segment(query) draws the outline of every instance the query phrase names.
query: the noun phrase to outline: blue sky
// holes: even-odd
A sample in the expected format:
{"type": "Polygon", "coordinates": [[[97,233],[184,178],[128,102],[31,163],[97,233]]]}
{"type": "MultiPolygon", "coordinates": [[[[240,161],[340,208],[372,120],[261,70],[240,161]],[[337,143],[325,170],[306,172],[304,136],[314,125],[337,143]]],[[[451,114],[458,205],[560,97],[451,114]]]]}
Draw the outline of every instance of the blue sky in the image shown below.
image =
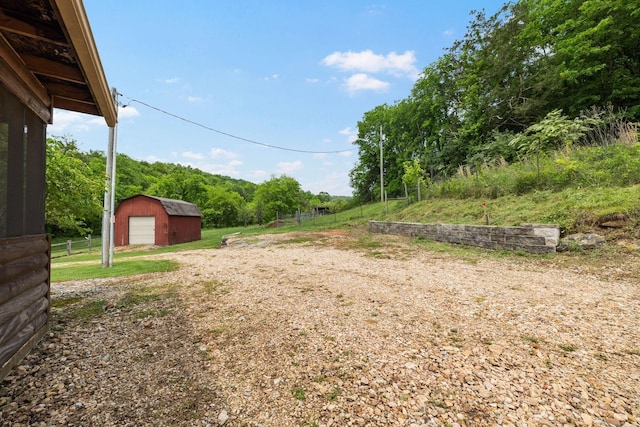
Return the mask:
{"type": "MultiPolygon", "coordinates": [[[[117,89],[124,108],[119,108],[118,151],[139,160],[179,163],[213,173],[259,183],[282,174],[295,178],[306,192],[351,196],[348,174],[357,160],[357,147],[352,144],[364,113],[384,103],[390,104],[407,97],[419,73],[456,40],[463,37],[473,9],[493,14],[505,2],[493,0],[403,0],[374,2],[355,0],[263,1],[188,0],[181,2],[161,0],[140,0],[124,1],[84,0],[85,7],[109,85],[117,89]],[[317,153],[306,153],[269,148],[242,139],[274,146],[317,153]],[[202,125],[198,126],[166,114],[160,110],[202,125]]],[[[56,109],[48,135],[74,138],[82,151],[107,149],[108,132],[103,119],[56,109]]]]}

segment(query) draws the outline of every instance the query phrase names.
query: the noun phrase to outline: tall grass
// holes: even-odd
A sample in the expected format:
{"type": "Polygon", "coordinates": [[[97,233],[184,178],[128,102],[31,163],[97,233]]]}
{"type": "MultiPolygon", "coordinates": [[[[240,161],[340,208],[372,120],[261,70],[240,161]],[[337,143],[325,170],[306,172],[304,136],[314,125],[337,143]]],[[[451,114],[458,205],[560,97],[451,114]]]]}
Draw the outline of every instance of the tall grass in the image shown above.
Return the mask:
{"type": "Polygon", "coordinates": [[[635,143],[618,142],[613,144],[582,147],[571,147],[546,155],[541,155],[539,161],[539,174],[535,160],[518,162],[510,165],[486,166],[474,172],[468,168],[461,168],[457,176],[442,182],[431,185],[426,191],[425,198],[454,198],[458,199],[475,198],[494,199],[509,195],[523,195],[535,192],[547,191],[560,192],[568,189],[597,188],[620,188],[640,184],[640,144],[635,143]]]}

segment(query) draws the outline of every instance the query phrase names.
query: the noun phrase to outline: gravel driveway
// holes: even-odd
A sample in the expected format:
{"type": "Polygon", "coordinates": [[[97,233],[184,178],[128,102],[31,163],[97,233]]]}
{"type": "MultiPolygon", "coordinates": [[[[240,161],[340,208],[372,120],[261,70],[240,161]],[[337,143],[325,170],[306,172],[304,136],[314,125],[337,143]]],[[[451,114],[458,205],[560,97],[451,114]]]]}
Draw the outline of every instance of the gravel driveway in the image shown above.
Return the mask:
{"type": "Polygon", "coordinates": [[[53,318],[50,335],[0,385],[0,424],[8,426],[54,425],[173,426],[486,426],[640,425],[640,287],[636,278],[609,279],[573,268],[550,267],[523,256],[520,260],[455,256],[426,250],[406,239],[392,236],[356,237],[345,232],[296,233],[232,239],[225,248],[153,256],[178,260],[182,267],[176,272],[123,278],[52,284],[53,318]]]}

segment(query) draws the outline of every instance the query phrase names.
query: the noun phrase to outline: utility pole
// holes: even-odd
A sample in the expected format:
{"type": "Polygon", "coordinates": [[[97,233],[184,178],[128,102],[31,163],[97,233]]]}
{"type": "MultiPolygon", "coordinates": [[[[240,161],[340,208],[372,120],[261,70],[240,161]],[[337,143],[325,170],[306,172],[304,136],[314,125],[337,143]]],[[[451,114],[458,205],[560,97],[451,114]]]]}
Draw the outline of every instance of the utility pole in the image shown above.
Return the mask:
{"type": "MultiPolygon", "coordinates": [[[[109,138],[106,162],[105,185],[105,193],[103,207],[102,234],[102,268],[113,267],[114,231],[114,219],[113,215],[115,196],[116,164],[116,136],[117,120],[115,126],[109,128],[109,138]]],[[[117,110],[118,104],[118,93],[116,89],[112,87],[112,96],[117,110]]]]}
{"type": "Polygon", "coordinates": [[[379,150],[380,148],[380,175],[381,197],[381,202],[384,202],[385,199],[384,194],[384,177],[383,154],[383,142],[385,138],[384,134],[382,132],[382,124],[380,127],[379,150]]]}

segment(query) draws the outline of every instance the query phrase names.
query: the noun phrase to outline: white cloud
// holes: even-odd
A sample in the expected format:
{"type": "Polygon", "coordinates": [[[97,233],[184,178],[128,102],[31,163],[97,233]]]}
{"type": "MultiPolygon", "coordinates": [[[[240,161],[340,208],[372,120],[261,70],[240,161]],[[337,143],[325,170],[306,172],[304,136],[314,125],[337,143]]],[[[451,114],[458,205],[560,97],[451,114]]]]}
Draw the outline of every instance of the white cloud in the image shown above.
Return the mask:
{"type": "Polygon", "coordinates": [[[323,177],[317,181],[304,183],[304,188],[314,194],[317,194],[322,191],[327,192],[332,195],[339,195],[348,196],[352,195],[353,191],[347,183],[349,182],[348,175],[342,172],[330,172],[319,176],[323,177]]]}
{"type": "Polygon", "coordinates": [[[233,159],[239,157],[236,153],[219,148],[212,148],[210,151],[210,157],[215,159],[216,158],[233,159]]]}
{"type": "Polygon", "coordinates": [[[316,84],[320,82],[320,79],[316,78],[308,78],[307,77],[306,82],[312,84],[316,84]]]}
{"type": "MultiPolygon", "coordinates": [[[[65,110],[55,109],[53,116],[53,123],[47,126],[47,133],[50,135],[56,135],[73,134],[87,132],[94,128],[106,127],[107,126],[104,118],[99,116],[86,114],[65,110]]],[[[124,109],[121,105],[118,109],[118,119],[135,117],[140,115],[139,111],[129,105],[124,109]]]]}
{"type": "Polygon", "coordinates": [[[443,32],[443,36],[450,37],[454,35],[454,30],[452,29],[448,29],[443,32]]]}
{"type": "Polygon", "coordinates": [[[269,175],[267,171],[261,170],[257,170],[250,174],[250,179],[252,179],[256,181],[262,181],[268,177],[269,175]]]}
{"type": "Polygon", "coordinates": [[[189,151],[185,151],[187,152],[183,152],[182,155],[183,157],[196,160],[200,160],[204,159],[204,156],[200,153],[196,153],[189,151]]]}
{"type": "Polygon", "coordinates": [[[203,98],[194,96],[188,96],[187,99],[187,101],[192,103],[195,102],[202,102],[203,100],[203,98]]]}
{"type": "Polygon", "coordinates": [[[277,166],[278,166],[278,173],[283,174],[289,174],[293,172],[302,168],[303,167],[303,163],[302,162],[298,160],[299,161],[289,162],[279,162],[277,166]]]}
{"type": "Polygon", "coordinates": [[[153,155],[148,155],[144,160],[150,163],[161,162],[166,162],[166,159],[153,155]]]}
{"type": "Polygon", "coordinates": [[[219,164],[215,163],[209,163],[201,161],[191,162],[176,162],[179,164],[196,168],[209,173],[232,177],[237,177],[241,174],[237,167],[242,166],[243,162],[238,160],[232,160],[231,162],[219,164]]]}
{"type": "Polygon", "coordinates": [[[174,77],[172,78],[168,78],[163,80],[164,83],[169,84],[177,83],[180,79],[178,77],[174,77]]]}
{"type": "Polygon", "coordinates": [[[363,73],[359,73],[352,76],[345,80],[345,84],[346,88],[349,93],[354,93],[358,91],[365,90],[383,91],[387,89],[390,85],[389,83],[375,78],[363,73]]]}
{"type": "Polygon", "coordinates": [[[244,162],[237,160],[233,160],[225,164],[215,164],[209,165],[207,169],[202,169],[211,173],[226,176],[233,177],[237,177],[240,175],[240,171],[238,169],[244,162]]]}
{"type": "Polygon", "coordinates": [[[402,54],[391,52],[387,55],[375,54],[371,49],[359,52],[335,52],[325,57],[322,62],[327,66],[336,67],[343,71],[374,73],[386,72],[395,75],[405,75],[414,78],[418,71],[415,65],[416,59],[414,51],[407,51],[402,54]]]}
{"type": "MultiPolygon", "coordinates": [[[[97,124],[94,121],[97,117],[70,111],[55,109],[53,116],[53,123],[47,126],[47,132],[51,135],[59,135],[78,132],[85,132],[89,130],[92,124],[97,124]]],[[[101,122],[104,123],[104,119],[100,118],[101,122]]]]}
{"type": "Polygon", "coordinates": [[[130,106],[120,106],[118,109],[118,117],[119,119],[124,118],[129,118],[136,117],[140,115],[139,111],[134,107],[130,106]]]}
{"type": "Polygon", "coordinates": [[[337,132],[340,134],[346,136],[349,143],[353,143],[357,138],[357,131],[356,131],[350,127],[348,127],[337,132]]]}
{"type": "Polygon", "coordinates": [[[314,152],[313,157],[319,159],[323,159],[327,157],[327,153],[315,153],[314,152]]]}

